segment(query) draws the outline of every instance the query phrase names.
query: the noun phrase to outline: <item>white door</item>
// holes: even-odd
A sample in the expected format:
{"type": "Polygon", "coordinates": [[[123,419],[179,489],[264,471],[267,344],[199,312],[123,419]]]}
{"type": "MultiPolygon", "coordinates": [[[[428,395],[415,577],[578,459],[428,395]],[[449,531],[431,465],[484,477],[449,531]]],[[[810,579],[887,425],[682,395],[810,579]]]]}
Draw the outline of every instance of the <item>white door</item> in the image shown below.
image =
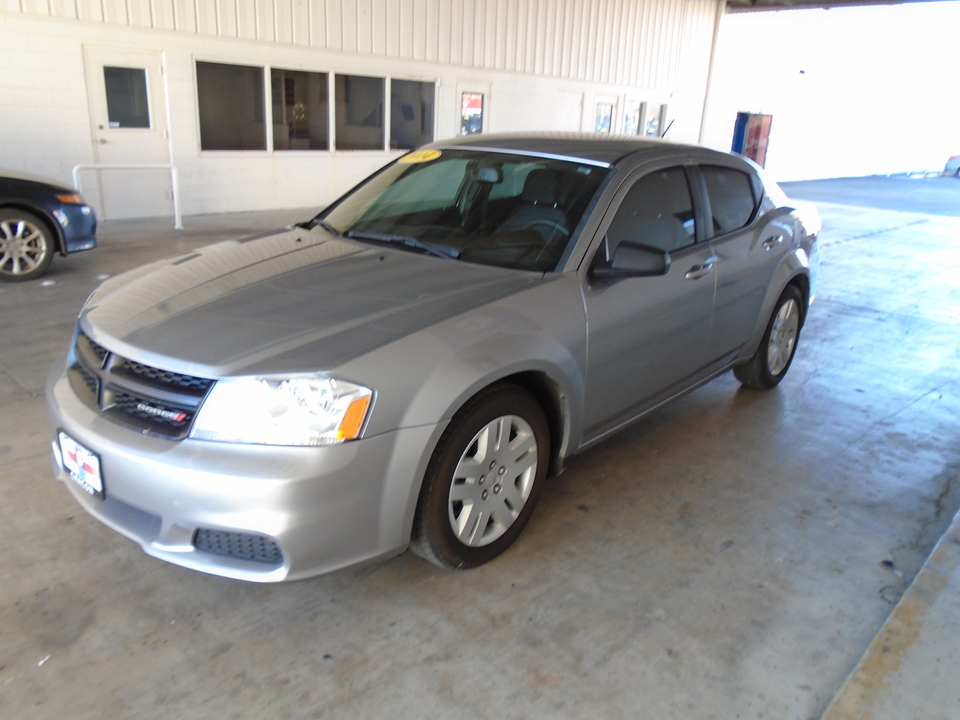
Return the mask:
{"type": "MultiPolygon", "coordinates": [[[[84,50],[94,153],[98,165],[124,165],[167,164],[171,163],[166,116],[166,99],[162,79],[162,57],[159,52],[124,50],[85,46],[84,50]]],[[[112,169],[80,172],[81,185],[89,201],[96,203],[99,217],[104,220],[169,216],[173,214],[171,175],[169,169],[112,169]]]]}

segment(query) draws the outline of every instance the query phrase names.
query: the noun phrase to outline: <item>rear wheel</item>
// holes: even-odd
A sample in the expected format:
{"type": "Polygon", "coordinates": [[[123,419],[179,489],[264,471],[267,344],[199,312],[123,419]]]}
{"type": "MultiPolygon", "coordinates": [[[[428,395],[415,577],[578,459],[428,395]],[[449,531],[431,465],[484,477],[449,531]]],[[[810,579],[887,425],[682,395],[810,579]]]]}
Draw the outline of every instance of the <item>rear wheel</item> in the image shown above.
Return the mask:
{"type": "Polygon", "coordinates": [[[530,395],[517,386],[505,384],[491,387],[474,398],[456,414],[441,438],[427,471],[418,503],[410,549],[424,559],[445,568],[471,568],[492,560],[514,542],[531,516],[540,494],[549,461],[549,430],[543,411],[530,395]]]}
{"type": "Polygon", "coordinates": [[[52,232],[43,220],[34,214],[26,211],[9,209],[0,211],[0,281],[23,281],[33,279],[43,274],[51,263],[56,246],[56,242],[52,232]]]}
{"type": "Polygon", "coordinates": [[[757,352],[744,364],[734,367],[734,374],[743,385],[756,389],[771,389],[780,383],[790,366],[796,351],[796,347],[803,321],[804,304],[801,294],[795,285],[790,285],[784,291],[778,300],[757,352]]]}

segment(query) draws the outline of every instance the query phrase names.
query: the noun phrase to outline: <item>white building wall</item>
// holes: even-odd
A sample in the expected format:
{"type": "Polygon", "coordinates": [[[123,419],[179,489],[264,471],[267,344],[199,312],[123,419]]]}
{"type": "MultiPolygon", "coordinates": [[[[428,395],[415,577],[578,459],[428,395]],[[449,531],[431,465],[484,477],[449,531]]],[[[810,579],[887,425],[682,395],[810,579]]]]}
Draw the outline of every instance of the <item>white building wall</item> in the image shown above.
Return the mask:
{"type": "MultiPolygon", "coordinates": [[[[628,102],[667,103],[671,140],[698,140],[713,33],[720,0],[321,0],[0,0],[0,165],[69,180],[72,166],[98,162],[84,64],[85,48],[157,51],[162,65],[172,161],[180,170],[184,214],[323,205],[396,155],[395,151],[200,151],[195,65],[197,60],[335,73],[436,81],[435,137],[451,137],[459,132],[461,91],[483,91],[486,95],[485,131],[593,130],[597,101],[614,103],[614,127],[621,127],[628,102]]],[[[84,190],[89,192],[95,175],[84,173],[84,190]]]]}
{"type": "Polygon", "coordinates": [[[737,111],[773,115],[766,165],[772,176],[782,181],[942,169],[947,158],[960,152],[960,62],[957,50],[960,25],[960,2],[916,2],[891,6],[801,10],[727,15],[723,18],[704,132],[704,143],[722,150],[730,150],[737,111]]]}

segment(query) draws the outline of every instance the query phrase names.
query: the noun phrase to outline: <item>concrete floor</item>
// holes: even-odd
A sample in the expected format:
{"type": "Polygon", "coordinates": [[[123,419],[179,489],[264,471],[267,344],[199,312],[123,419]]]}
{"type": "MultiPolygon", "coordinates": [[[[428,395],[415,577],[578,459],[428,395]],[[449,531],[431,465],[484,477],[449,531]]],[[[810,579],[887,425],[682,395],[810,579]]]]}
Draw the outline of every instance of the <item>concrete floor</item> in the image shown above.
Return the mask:
{"type": "MultiPolygon", "coordinates": [[[[545,489],[540,506],[517,546],[493,563],[466,573],[445,573],[410,556],[292,584],[261,586],[210,577],[162,563],[86,515],[53,478],[43,396],[44,375],[68,342],[77,310],[100,277],[224,237],[305,217],[307,212],[189,219],[181,234],[158,221],[102,225],[100,250],[56,261],[45,282],[0,286],[0,554],[0,717],[7,718],[627,718],[819,718],[868,647],[960,507],[960,251],[960,219],[956,218],[822,204],[824,255],[822,284],[788,378],[772,393],[747,392],[726,375],[579,457],[545,489]]],[[[928,708],[923,717],[957,717],[957,706],[928,708]]]]}

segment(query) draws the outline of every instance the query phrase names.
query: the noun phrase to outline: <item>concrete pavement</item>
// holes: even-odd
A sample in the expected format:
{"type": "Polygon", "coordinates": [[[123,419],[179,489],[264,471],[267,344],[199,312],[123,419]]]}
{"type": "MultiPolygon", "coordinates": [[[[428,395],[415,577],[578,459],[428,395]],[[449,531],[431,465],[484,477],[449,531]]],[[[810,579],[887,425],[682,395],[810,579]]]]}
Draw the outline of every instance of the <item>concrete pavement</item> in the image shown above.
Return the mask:
{"type": "MultiPolygon", "coordinates": [[[[772,393],[747,392],[728,374],[583,454],[549,486],[520,543],[496,562],[466,573],[445,573],[406,554],[386,562],[286,585],[258,586],[211,577],[164,564],[84,514],[50,473],[50,436],[43,410],[43,377],[67,344],[79,305],[102,277],[159,257],[310,215],[308,211],[188,219],[181,234],[164,221],[104,224],[99,250],[56,262],[44,282],[0,286],[0,563],[0,716],[14,718],[420,718],[818,718],[823,714],[911,584],[960,507],[960,286],[960,219],[825,204],[823,281],[788,378],[772,393]]],[[[899,717],[958,718],[949,693],[899,717]]],[[[920,675],[943,687],[917,653],[926,646],[922,627],[902,669],[918,659],[920,675]]],[[[937,652],[940,677],[956,678],[948,656],[937,652]]],[[[949,574],[939,599],[956,598],[954,575],[949,574]]],[[[940,617],[937,600],[924,617],[940,617]]],[[[870,713],[888,701],[876,694],[870,713]]]]}

